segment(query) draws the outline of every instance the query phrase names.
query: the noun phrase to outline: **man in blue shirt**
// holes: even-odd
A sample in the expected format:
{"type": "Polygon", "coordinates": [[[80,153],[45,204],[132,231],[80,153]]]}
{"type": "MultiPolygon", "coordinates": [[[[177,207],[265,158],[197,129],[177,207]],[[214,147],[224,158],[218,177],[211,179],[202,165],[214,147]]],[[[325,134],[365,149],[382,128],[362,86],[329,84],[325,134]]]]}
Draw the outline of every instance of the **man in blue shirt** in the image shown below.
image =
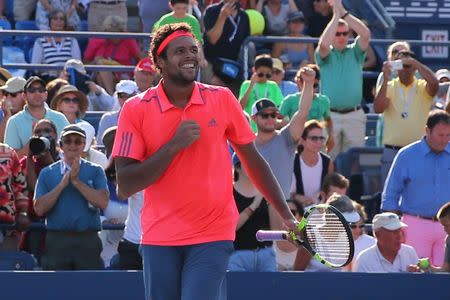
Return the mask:
{"type": "Polygon", "coordinates": [[[42,261],[43,268],[47,270],[74,270],[103,269],[103,262],[100,256],[102,245],[97,233],[101,229],[99,209],[103,209],[107,207],[109,195],[104,170],[99,166],[80,158],[86,143],[86,132],[76,125],[68,125],[62,130],[60,144],[61,149],[64,153],[63,159],[48,166],[40,172],[35,191],[34,200],[35,213],[39,216],[46,216],[47,233],[46,238],[46,249],[42,261]]]}
{"type": "Polygon", "coordinates": [[[442,227],[436,218],[436,214],[441,206],[450,201],[450,116],[446,111],[438,110],[430,113],[427,120],[426,129],[426,137],[405,147],[397,155],[389,172],[385,185],[382,197],[381,210],[403,214],[403,221],[409,226],[405,231],[406,243],[414,247],[417,251],[419,257],[429,257],[434,265],[442,265],[445,233],[442,227]]]}

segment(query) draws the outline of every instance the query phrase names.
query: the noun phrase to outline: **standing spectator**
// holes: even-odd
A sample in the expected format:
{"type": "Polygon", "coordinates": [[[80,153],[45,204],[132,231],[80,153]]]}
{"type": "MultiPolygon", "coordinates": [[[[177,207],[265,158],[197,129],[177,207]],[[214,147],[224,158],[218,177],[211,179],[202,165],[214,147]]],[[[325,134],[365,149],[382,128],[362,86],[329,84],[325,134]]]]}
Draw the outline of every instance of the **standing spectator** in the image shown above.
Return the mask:
{"type": "Polygon", "coordinates": [[[374,105],[374,111],[377,113],[383,113],[384,118],[383,137],[383,142],[384,146],[381,160],[382,164],[382,182],[384,182],[390,167],[396,155],[401,148],[420,139],[425,134],[425,124],[431,105],[433,97],[435,96],[439,87],[439,83],[434,74],[429,68],[416,60],[413,51],[402,50],[397,54],[396,59],[400,60],[402,65],[401,69],[397,70],[398,76],[392,80],[389,80],[392,69],[392,62],[388,61],[384,62],[383,67],[383,82],[375,98],[374,105]],[[415,79],[416,69],[423,79],[415,79]]]}
{"type": "Polygon", "coordinates": [[[448,168],[450,161],[450,115],[443,110],[435,110],[429,114],[426,124],[426,134],[424,138],[403,148],[396,156],[389,172],[383,191],[381,209],[385,211],[391,211],[403,214],[403,221],[409,226],[405,231],[406,243],[414,247],[417,251],[420,257],[429,257],[434,265],[442,265],[445,234],[444,230],[436,220],[436,214],[441,206],[448,202],[450,198],[450,191],[449,187],[450,175],[448,168]]]}
{"type": "Polygon", "coordinates": [[[316,120],[310,120],[305,123],[305,127],[301,136],[299,147],[294,159],[293,178],[291,189],[291,194],[294,194],[294,199],[300,203],[306,209],[313,205],[318,204],[320,200],[322,183],[326,175],[333,173],[334,169],[334,165],[330,157],[321,151],[326,139],[324,135],[324,127],[316,120]]]}
{"type": "Polygon", "coordinates": [[[259,0],[256,6],[256,10],[262,13],[265,17],[265,35],[271,35],[282,36],[287,35],[288,31],[288,19],[289,13],[297,12],[298,10],[294,0],[288,0],[288,4],[282,3],[282,0],[259,0]]]}
{"type": "MultiPolygon", "coordinates": [[[[251,115],[254,104],[259,100],[264,98],[269,100],[276,104],[277,107],[280,106],[283,100],[283,96],[277,83],[271,80],[273,69],[273,59],[268,55],[259,55],[255,59],[251,80],[244,81],[240,87],[239,98],[240,103],[244,111],[251,115]]],[[[257,129],[256,125],[253,120],[251,124],[254,131],[257,129]]]]}
{"type": "Polygon", "coordinates": [[[314,37],[320,37],[331,20],[333,15],[333,10],[329,3],[329,0],[312,0],[312,6],[313,13],[307,16],[306,19],[308,26],[307,31],[307,35],[314,37]]]}
{"type": "Polygon", "coordinates": [[[8,230],[0,229],[0,250],[6,250],[17,251],[21,234],[20,231],[26,229],[30,222],[28,214],[28,194],[26,180],[24,175],[17,155],[14,149],[5,144],[0,143],[0,169],[1,167],[0,186],[1,193],[0,200],[0,224],[5,223],[16,224],[16,229],[8,230]]]}
{"type": "MultiPolygon", "coordinates": [[[[53,37],[40,37],[35,40],[32,52],[31,63],[36,64],[46,64],[62,66],[70,59],[81,59],[81,52],[76,38],[70,37],[53,37]]],[[[53,10],[48,14],[49,24],[49,30],[54,31],[64,31],[68,29],[67,17],[62,10],[53,10]]],[[[39,72],[40,77],[44,79],[47,82],[59,77],[59,71],[55,70],[45,71],[39,72]]]]}
{"type": "MultiPolygon", "coordinates": [[[[272,50],[272,57],[278,58],[282,55],[286,56],[292,65],[292,68],[298,69],[299,68],[314,61],[314,48],[313,44],[309,43],[303,43],[299,42],[295,43],[286,43],[275,43],[272,50]]],[[[305,28],[305,20],[303,14],[299,11],[289,13],[287,20],[288,22],[288,36],[293,37],[305,37],[303,33],[305,28]]]]}
{"type": "MultiPolygon", "coordinates": [[[[128,22],[128,13],[126,5],[126,0],[105,0],[99,1],[95,0],[91,0],[89,4],[88,13],[88,27],[89,31],[94,31],[101,32],[103,29],[103,21],[111,16],[118,16],[122,19],[125,24],[128,22]]],[[[149,1],[148,3],[154,6],[161,1],[149,1]]],[[[145,32],[150,32],[149,30],[145,32]]]]}
{"type": "MultiPolygon", "coordinates": [[[[143,29],[142,27],[144,33],[151,33],[154,25],[161,16],[169,11],[168,1],[163,1],[165,0],[158,1],[138,0],[139,15],[142,23],[143,29]]],[[[105,11],[104,13],[109,13],[109,11],[105,11]]],[[[125,7],[125,1],[123,1],[125,7]]],[[[126,6],[125,11],[126,13],[126,6]]]]}
{"type": "MultiPolygon", "coordinates": [[[[124,65],[128,66],[133,65],[141,59],[139,47],[135,39],[113,38],[103,39],[105,38],[91,38],[85,51],[84,56],[84,60],[87,62],[98,65],[124,65]]],[[[106,89],[106,90],[111,96],[114,92],[114,87],[116,83],[122,79],[130,79],[133,75],[125,72],[98,71],[96,77],[97,82],[106,89]]],[[[126,32],[126,28],[127,24],[125,20],[119,16],[113,15],[109,15],[103,22],[103,30],[107,32],[126,32]]]]}
{"type": "Polygon", "coordinates": [[[372,272],[381,273],[404,272],[419,272],[419,268],[417,267],[418,257],[414,248],[401,242],[402,238],[402,229],[408,226],[400,221],[399,217],[393,213],[385,212],[374,216],[373,221],[373,230],[377,240],[376,244],[360,253],[356,260],[353,271],[358,272],[372,272]]]}
{"type": "Polygon", "coordinates": [[[0,91],[3,95],[3,100],[1,103],[2,118],[0,122],[0,142],[3,142],[4,138],[5,131],[6,125],[10,117],[14,115],[23,109],[25,102],[24,88],[26,81],[23,77],[13,77],[8,79],[4,85],[0,87],[0,91]]]}
{"type": "Polygon", "coordinates": [[[21,157],[27,154],[29,149],[28,144],[29,140],[32,135],[32,131],[35,123],[42,119],[48,119],[54,122],[59,133],[63,127],[69,124],[65,116],[61,113],[48,108],[46,104],[47,94],[45,82],[40,78],[36,76],[28,78],[24,87],[25,91],[26,103],[23,110],[11,117],[7,123],[5,133],[5,142],[16,150],[19,157],[21,157]]]}
{"type": "Polygon", "coordinates": [[[293,82],[289,80],[284,80],[285,72],[284,68],[283,63],[280,59],[276,58],[272,58],[273,63],[272,80],[276,82],[278,85],[280,89],[283,96],[284,97],[288,96],[288,95],[296,93],[298,90],[297,85],[293,82]]]}
{"type": "Polygon", "coordinates": [[[229,84],[234,92],[236,86],[241,83],[242,75],[240,60],[239,56],[242,43],[250,34],[249,18],[245,11],[236,4],[237,0],[222,0],[221,2],[208,6],[205,11],[203,19],[205,30],[204,46],[205,56],[208,61],[208,67],[202,71],[203,82],[224,86],[229,84]]]}
{"type": "Polygon", "coordinates": [[[16,22],[19,21],[30,20],[33,12],[34,12],[36,8],[37,0],[14,0],[13,3],[13,9],[14,19],[16,22]]]}
{"type": "Polygon", "coordinates": [[[66,117],[70,124],[75,124],[81,122],[84,115],[87,110],[88,105],[88,101],[86,95],[79,91],[75,86],[70,85],[66,85],[61,87],[56,95],[53,99],[50,105],[52,109],[63,113],[66,117]]]}
{"type": "Polygon", "coordinates": [[[126,100],[132,97],[138,93],[138,88],[137,84],[133,81],[129,80],[122,80],[116,84],[116,90],[115,95],[117,96],[120,108],[116,111],[111,112],[107,112],[103,114],[100,120],[97,133],[97,140],[101,146],[102,143],[102,138],[105,131],[107,129],[114,126],[117,126],[120,112],[126,100]]]}
{"type": "Polygon", "coordinates": [[[143,92],[147,91],[151,87],[156,86],[159,80],[159,76],[153,63],[150,57],[147,57],[140,60],[136,66],[134,72],[134,80],[138,87],[139,92],[143,92]]]}
{"type": "MultiPolygon", "coordinates": [[[[315,71],[314,92],[314,96],[310,111],[309,111],[307,120],[317,120],[321,122],[325,122],[327,132],[326,133],[327,137],[326,145],[328,153],[333,149],[334,145],[333,123],[330,116],[331,115],[330,108],[330,99],[326,95],[319,93],[320,75],[320,68],[314,64],[306,65],[315,71]]],[[[298,109],[301,96],[301,92],[304,84],[300,76],[300,69],[296,75],[295,80],[297,84],[297,92],[284,98],[280,108],[280,113],[289,119],[291,119],[298,109]]]]}
{"type": "MultiPolygon", "coordinates": [[[[410,44],[406,41],[397,41],[390,45],[387,49],[387,61],[395,61],[400,51],[404,51],[405,50],[409,52],[411,49],[410,44]]],[[[384,80],[384,73],[380,72],[377,78],[376,87],[377,94],[384,80]]],[[[392,80],[393,79],[398,76],[398,71],[396,71],[392,70],[389,77],[388,81],[392,80]]],[[[420,76],[420,74],[418,78],[419,80],[420,76]]],[[[416,75],[417,77],[417,72],[416,75]]]]}
{"type": "Polygon", "coordinates": [[[333,7],[333,17],[320,38],[318,47],[315,54],[316,63],[321,67],[321,93],[327,95],[331,101],[331,118],[333,121],[334,128],[333,132],[334,136],[335,146],[332,152],[334,158],[338,153],[346,151],[352,147],[364,146],[365,140],[365,131],[366,117],[360,105],[362,98],[362,90],[363,80],[362,67],[364,63],[365,53],[369,45],[370,35],[369,29],[358,19],[345,10],[340,0],[335,0],[333,7]],[[349,26],[359,35],[352,44],[348,45],[349,35],[349,26]]]}
{"type": "Polygon", "coordinates": [[[78,15],[76,9],[78,0],[38,0],[36,8],[36,24],[40,30],[49,30],[51,25],[51,21],[49,17],[52,11],[56,10],[61,11],[65,14],[65,19],[67,20],[67,24],[66,28],[70,30],[80,30],[80,19],[78,15]]]}
{"type": "Polygon", "coordinates": [[[45,270],[76,270],[103,269],[103,262],[100,257],[102,246],[97,233],[101,228],[99,209],[106,209],[108,201],[108,193],[105,174],[102,168],[81,158],[85,144],[86,134],[81,128],[75,125],[67,125],[61,133],[61,149],[64,153],[63,159],[43,169],[39,174],[34,197],[35,211],[38,216],[45,216],[47,225],[46,250],[42,260],[42,265],[45,270]]]}

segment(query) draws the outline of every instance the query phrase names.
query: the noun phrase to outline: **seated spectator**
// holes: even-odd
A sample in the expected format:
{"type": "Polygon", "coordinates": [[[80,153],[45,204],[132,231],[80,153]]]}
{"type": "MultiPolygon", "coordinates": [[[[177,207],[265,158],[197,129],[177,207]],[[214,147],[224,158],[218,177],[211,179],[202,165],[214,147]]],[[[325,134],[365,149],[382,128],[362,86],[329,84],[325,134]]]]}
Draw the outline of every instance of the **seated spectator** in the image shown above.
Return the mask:
{"type": "Polygon", "coordinates": [[[321,196],[322,202],[326,201],[331,195],[335,193],[339,195],[346,195],[350,184],[349,180],[344,176],[341,174],[334,172],[336,173],[329,174],[324,177],[321,190],[321,196]]]}
{"type": "Polygon", "coordinates": [[[430,270],[428,271],[435,272],[450,272],[450,202],[448,202],[442,206],[439,210],[437,214],[437,218],[443,227],[447,235],[445,239],[445,251],[444,261],[442,265],[443,266],[431,266],[430,270]]]}
{"type": "Polygon", "coordinates": [[[276,58],[272,58],[273,62],[273,65],[272,80],[276,82],[278,85],[282,93],[283,97],[285,97],[291,94],[297,93],[298,89],[296,84],[293,82],[289,80],[284,80],[285,73],[285,69],[284,68],[283,63],[280,59],[276,58]]]}
{"type": "MultiPolygon", "coordinates": [[[[321,122],[325,122],[327,139],[326,144],[327,151],[329,152],[333,149],[334,145],[333,123],[330,115],[330,99],[326,95],[319,93],[320,75],[320,68],[314,64],[306,65],[315,70],[316,76],[314,86],[314,96],[311,108],[308,115],[308,120],[317,120],[321,122]]],[[[296,75],[295,80],[297,84],[297,92],[284,98],[280,108],[280,113],[282,114],[290,120],[297,111],[304,83],[301,79],[299,70],[296,75]]]]}
{"type": "Polygon", "coordinates": [[[109,127],[117,126],[118,122],[118,118],[122,107],[126,100],[138,93],[138,88],[137,84],[133,81],[129,80],[121,80],[116,86],[116,90],[115,95],[117,96],[119,104],[119,110],[111,112],[107,112],[101,117],[97,133],[97,140],[101,146],[101,139],[106,129],[111,128],[109,127]]]}
{"type": "MultiPolygon", "coordinates": [[[[126,25],[128,22],[128,13],[126,4],[127,0],[103,0],[101,1],[91,0],[89,4],[88,13],[88,27],[89,31],[94,31],[101,32],[103,29],[103,21],[110,16],[119,16],[124,22],[126,25]]],[[[147,2],[152,5],[153,8],[158,5],[159,1],[138,1],[141,2],[147,2]]],[[[150,30],[144,32],[151,32],[150,30]]]]}
{"type": "Polygon", "coordinates": [[[401,243],[402,235],[401,228],[408,226],[400,221],[399,217],[394,213],[386,212],[374,216],[373,221],[373,231],[377,239],[377,243],[369,248],[361,252],[357,258],[353,268],[354,272],[374,272],[378,273],[407,272],[419,272],[420,270],[416,264],[418,263],[418,257],[414,248],[408,245],[401,243]]]}
{"type": "Polygon", "coordinates": [[[66,79],[58,78],[54,79],[47,83],[46,88],[48,94],[46,103],[50,106],[53,99],[56,95],[61,87],[65,85],[68,85],[69,83],[66,79]]]}
{"type": "Polygon", "coordinates": [[[82,153],[85,146],[86,134],[81,128],[75,125],[68,125],[62,130],[60,144],[64,155],[63,159],[43,169],[40,174],[36,186],[34,201],[34,207],[37,215],[46,217],[47,228],[45,253],[42,259],[43,270],[88,270],[103,269],[104,265],[100,255],[102,248],[97,232],[101,230],[100,215],[100,209],[106,209],[108,202],[108,193],[105,173],[102,168],[81,158],[82,153]]]}
{"type": "Polygon", "coordinates": [[[105,154],[108,158],[109,159],[111,158],[112,148],[114,144],[115,135],[117,130],[117,126],[113,126],[105,130],[102,137],[101,141],[105,148],[105,154]]]}
{"type": "MultiPolygon", "coordinates": [[[[252,116],[252,108],[255,102],[263,98],[266,98],[272,101],[277,107],[281,105],[283,98],[281,91],[276,82],[270,80],[272,76],[273,68],[273,63],[272,58],[268,55],[258,55],[255,59],[251,80],[247,80],[243,82],[240,88],[239,97],[238,97],[243,110],[252,116]]],[[[252,120],[251,124],[254,131],[256,131],[256,125],[252,120]]]]}
{"type": "Polygon", "coordinates": [[[83,117],[86,112],[88,106],[88,102],[87,97],[74,86],[70,85],[65,85],[61,87],[56,95],[53,99],[50,105],[52,109],[62,112],[66,117],[70,124],[73,124],[81,122],[83,117]]]}
{"type": "MultiPolygon", "coordinates": [[[[135,39],[111,38],[107,39],[99,38],[91,38],[88,43],[87,48],[84,54],[84,60],[88,63],[99,65],[133,65],[141,59],[139,47],[135,39]]],[[[133,75],[126,72],[121,72],[99,71],[95,76],[98,83],[105,88],[107,92],[111,95],[113,94],[115,84],[122,79],[130,79],[133,75]]],[[[110,32],[126,32],[126,24],[124,19],[119,16],[111,15],[103,21],[103,31],[110,32]]]]}
{"type": "Polygon", "coordinates": [[[334,166],[333,162],[328,155],[324,154],[321,150],[325,142],[324,127],[316,120],[310,120],[305,123],[305,127],[301,137],[300,144],[294,159],[293,178],[291,189],[292,198],[297,201],[306,209],[313,205],[320,203],[321,187],[325,176],[334,172],[334,166]]]}
{"type": "Polygon", "coordinates": [[[66,62],[62,76],[65,79],[71,84],[77,87],[79,90],[84,92],[87,96],[89,101],[88,106],[88,111],[107,111],[111,110],[114,105],[114,98],[106,92],[104,88],[98,85],[93,81],[88,76],[85,68],[83,63],[79,60],[71,59],[66,62]]]}
{"type": "Polygon", "coordinates": [[[444,109],[446,108],[447,100],[447,95],[449,90],[450,84],[450,71],[447,69],[440,69],[435,72],[435,73],[437,80],[438,78],[439,84],[439,88],[437,94],[433,100],[432,109],[444,109]]]}
{"type": "Polygon", "coordinates": [[[208,68],[202,72],[202,81],[213,84],[231,87],[234,92],[242,81],[242,73],[240,61],[240,51],[242,43],[250,34],[249,18],[245,11],[241,8],[234,5],[236,0],[223,0],[218,3],[208,6],[205,11],[203,19],[205,29],[204,48],[205,56],[208,61],[208,68]]]}
{"type": "Polygon", "coordinates": [[[4,85],[0,87],[0,91],[3,95],[3,99],[1,102],[1,110],[2,116],[0,123],[0,142],[4,141],[4,137],[6,125],[10,117],[22,110],[25,104],[25,99],[24,88],[26,81],[23,77],[13,77],[8,79],[4,85]]]}
{"type": "Polygon", "coordinates": [[[150,57],[147,57],[140,60],[136,66],[134,72],[134,80],[138,87],[139,92],[144,92],[151,87],[155,86],[158,84],[160,77],[150,57]]]}
{"type": "Polygon", "coordinates": [[[103,169],[107,168],[109,163],[108,159],[105,154],[100,151],[95,149],[96,144],[95,135],[95,128],[89,123],[85,121],[78,122],[76,125],[82,129],[85,133],[86,137],[85,142],[85,146],[81,155],[81,157],[90,162],[100,165],[103,169]]]}
{"type": "Polygon", "coordinates": [[[7,145],[0,142],[0,156],[1,154],[0,164],[2,172],[2,177],[0,181],[0,188],[2,191],[0,198],[0,224],[3,223],[16,224],[16,228],[11,230],[0,229],[0,250],[6,250],[17,251],[21,235],[20,231],[24,230],[31,223],[28,214],[28,196],[27,185],[25,177],[17,155],[14,149],[7,145]]]}
{"type": "Polygon", "coordinates": [[[63,127],[69,124],[64,114],[51,109],[46,105],[47,93],[45,88],[46,84],[42,79],[36,76],[33,76],[28,79],[24,87],[25,93],[26,104],[22,110],[10,118],[6,126],[5,135],[5,142],[16,150],[17,154],[22,157],[28,153],[29,146],[28,145],[29,140],[32,135],[33,124],[42,119],[48,119],[54,122],[59,133],[63,127]]]}
{"type": "MultiPolygon", "coordinates": [[[[306,64],[313,63],[314,59],[314,48],[313,44],[309,43],[290,43],[284,42],[286,43],[275,43],[272,50],[272,57],[279,58],[282,54],[286,55],[291,64],[292,68],[297,69],[306,64]]],[[[305,20],[303,14],[299,11],[289,13],[287,20],[288,22],[288,31],[287,35],[291,37],[306,37],[303,33],[305,28],[305,20]]]]}
{"type": "Polygon", "coordinates": [[[76,1],[58,0],[38,0],[36,8],[36,24],[40,30],[49,30],[51,27],[49,16],[53,11],[57,10],[62,11],[67,22],[66,28],[70,30],[80,30],[80,19],[76,11],[76,1]]]}
{"type": "Polygon", "coordinates": [[[256,5],[256,9],[264,15],[266,23],[264,34],[269,35],[282,36],[287,35],[288,31],[288,26],[287,22],[289,14],[290,13],[299,11],[294,1],[295,0],[288,0],[288,4],[284,4],[282,0],[259,0],[256,5]]]}
{"type": "MultiPolygon", "coordinates": [[[[35,41],[32,52],[31,63],[36,64],[45,64],[62,66],[70,59],[81,59],[81,52],[76,38],[70,37],[38,37],[35,41]]],[[[64,31],[68,29],[67,19],[63,11],[59,10],[54,10],[48,15],[50,31],[64,31]]],[[[60,72],[56,70],[50,70],[48,71],[42,71],[38,72],[39,76],[47,82],[48,82],[58,77],[60,72]]]]}

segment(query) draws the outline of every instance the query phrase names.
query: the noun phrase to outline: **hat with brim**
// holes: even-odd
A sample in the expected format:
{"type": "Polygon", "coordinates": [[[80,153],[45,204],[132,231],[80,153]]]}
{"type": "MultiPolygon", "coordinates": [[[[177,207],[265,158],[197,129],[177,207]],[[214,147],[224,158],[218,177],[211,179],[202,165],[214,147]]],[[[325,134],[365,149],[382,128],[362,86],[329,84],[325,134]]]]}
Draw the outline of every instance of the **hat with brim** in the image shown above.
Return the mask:
{"type": "Polygon", "coordinates": [[[340,195],[335,193],[330,196],[326,202],[326,204],[330,205],[334,207],[339,210],[344,217],[347,222],[350,223],[357,223],[361,218],[357,211],[355,209],[353,205],[352,201],[349,197],[345,195],[340,195]]]}
{"type": "Polygon", "coordinates": [[[440,80],[444,78],[446,78],[450,80],[450,71],[447,69],[441,69],[437,70],[435,74],[438,80],[440,80]]]}
{"type": "Polygon", "coordinates": [[[292,12],[288,14],[287,22],[299,21],[303,21],[304,23],[305,19],[303,13],[299,11],[295,11],[297,12],[292,12]]]}
{"type": "Polygon", "coordinates": [[[273,64],[273,69],[279,70],[280,71],[284,71],[283,62],[278,58],[272,58],[273,64]]]}
{"type": "Polygon", "coordinates": [[[56,111],[58,107],[60,102],[64,97],[64,94],[68,93],[72,93],[75,94],[80,101],[79,104],[80,117],[84,115],[87,110],[88,106],[88,100],[85,94],[77,89],[75,86],[71,85],[65,85],[60,88],[55,96],[52,100],[50,104],[50,107],[56,111]]]}
{"type": "Polygon", "coordinates": [[[78,126],[73,124],[65,126],[61,132],[61,138],[73,134],[78,135],[84,138],[86,138],[86,134],[84,130],[78,126]]]}
{"type": "Polygon", "coordinates": [[[257,115],[257,114],[269,109],[272,109],[278,111],[278,109],[274,102],[266,98],[262,98],[254,103],[252,109],[252,116],[257,115]]]}
{"type": "Polygon", "coordinates": [[[6,69],[0,67],[0,86],[3,86],[6,82],[8,79],[12,77],[11,73],[6,69]]]}
{"type": "Polygon", "coordinates": [[[33,83],[38,82],[39,82],[45,89],[46,85],[45,81],[41,78],[37,76],[32,76],[27,79],[27,80],[24,87],[25,90],[29,89],[33,83]]]}
{"type": "Polygon", "coordinates": [[[375,215],[372,221],[373,225],[373,229],[374,231],[382,228],[393,231],[393,230],[397,230],[408,226],[405,223],[401,222],[399,217],[397,214],[390,212],[385,212],[375,215]]]}
{"type": "Polygon", "coordinates": [[[26,83],[26,81],[24,78],[20,77],[11,77],[6,81],[5,85],[0,87],[0,90],[5,91],[9,93],[16,93],[24,91],[24,87],[26,83]]]}

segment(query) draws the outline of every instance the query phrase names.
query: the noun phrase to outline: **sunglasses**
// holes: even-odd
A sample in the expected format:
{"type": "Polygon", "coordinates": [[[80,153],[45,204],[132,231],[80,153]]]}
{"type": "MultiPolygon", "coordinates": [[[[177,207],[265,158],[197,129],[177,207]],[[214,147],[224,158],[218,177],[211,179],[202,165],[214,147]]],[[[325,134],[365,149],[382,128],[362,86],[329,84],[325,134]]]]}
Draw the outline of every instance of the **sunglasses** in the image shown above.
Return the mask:
{"type": "Polygon", "coordinates": [[[260,78],[264,77],[264,76],[269,79],[273,76],[272,75],[271,73],[257,73],[257,76],[260,78]]]}
{"type": "Polygon", "coordinates": [[[66,138],[68,139],[63,139],[62,142],[63,144],[68,145],[74,144],[78,146],[83,144],[84,142],[82,138],[74,138],[76,139],[66,138]]]}
{"type": "Polygon", "coordinates": [[[10,96],[14,98],[18,96],[17,95],[23,92],[24,91],[20,91],[13,93],[8,92],[4,91],[3,93],[5,97],[10,96]]]}
{"type": "Polygon", "coordinates": [[[359,228],[361,229],[365,227],[365,224],[358,225],[356,224],[349,224],[349,227],[353,229],[359,228]]]}
{"type": "Polygon", "coordinates": [[[313,141],[314,142],[315,142],[319,141],[324,142],[326,138],[323,136],[310,136],[306,138],[309,139],[313,141]]]}
{"type": "Polygon", "coordinates": [[[128,98],[132,96],[133,95],[125,93],[123,92],[119,92],[121,93],[117,93],[118,98],[128,98]]]}
{"type": "Polygon", "coordinates": [[[62,102],[67,103],[73,103],[78,104],[80,103],[80,99],[78,98],[74,98],[64,97],[66,98],[62,98],[62,102]]]}
{"type": "Polygon", "coordinates": [[[258,114],[264,119],[268,119],[270,117],[273,119],[277,118],[277,113],[260,113],[262,114],[258,114]]]}
{"type": "Polygon", "coordinates": [[[46,92],[46,89],[42,87],[38,88],[28,88],[26,91],[29,93],[42,93],[46,92]]]}
{"type": "Polygon", "coordinates": [[[53,132],[54,131],[50,128],[43,128],[41,129],[35,130],[35,132],[33,132],[37,135],[41,135],[43,134],[47,135],[53,132]]]}
{"type": "Polygon", "coordinates": [[[345,31],[343,32],[336,32],[336,37],[343,36],[347,36],[349,33],[349,31],[345,31]]]}

